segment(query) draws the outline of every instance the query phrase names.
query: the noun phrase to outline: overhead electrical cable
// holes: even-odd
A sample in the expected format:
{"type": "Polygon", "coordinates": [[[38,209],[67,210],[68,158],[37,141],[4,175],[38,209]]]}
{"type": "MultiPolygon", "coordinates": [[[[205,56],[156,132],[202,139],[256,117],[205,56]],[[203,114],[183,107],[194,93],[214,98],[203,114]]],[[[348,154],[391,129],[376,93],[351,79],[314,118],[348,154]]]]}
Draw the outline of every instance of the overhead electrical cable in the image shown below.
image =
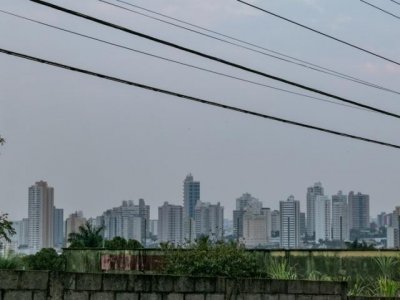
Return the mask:
{"type": "Polygon", "coordinates": [[[185,30],[225,43],[250,51],[267,56],[271,58],[279,60],[305,68],[339,78],[350,81],[367,86],[400,95],[400,92],[348,75],[302,60],[286,55],[282,53],[265,48],[221,33],[190,23],[171,17],[165,15],[121,0],[115,0],[117,1],[133,7],[138,8],[169,19],[209,32],[216,35],[222,36],[224,38],[219,38],[212,35],[170,22],[134,10],[103,0],[98,0],[101,2],[142,16],[185,30]],[[244,46],[237,43],[237,42],[248,45],[244,46]],[[248,47],[249,46],[260,49],[258,50],[248,47]],[[234,42],[225,39],[227,38],[234,41],[234,42]],[[271,53],[277,54],[275,55],[269,53],[271,53]]]}
{"type": "Polygon", "coordinates": [[[388,11],[382,8],[368,2],[363,0],[360,0],[361,2],[378,10],[382,12],[398,19],[400,19],[400,16],[399,16],[388,11]]]}
{"type": "Polygon", "coordinates": [[[400,5],[400,2],[393,0],[389,0],[392,2],[398,5],[400,5]]]}
{"type": "Polygon", "coordinates": [[[400,149],[400,145],[393,144],[380,141],[337,131],[303,123],[281,118],[252,111],[237,107],[224,104],[209,100],[183,94],[135,82],[84,69],[36,57],[1,48],[0,47],[0,52],[8,55],[35,62],[79,73],[88,75],[123,84],[137,87],[143,89],[191,101],[228,110],[234,111],[253,116],[271,120],[296,126],[327,133],[338,136],[345,137],[362,141],[398,149],[400,149]]]}
{"type": "Polygon", "coordinates": [[[257,6],[241,0],[236,0],[239,2],[268,14],[303,28],[318,34],[335,41],[356,49],[363,52],[384,60],[400,66],[400,62],[394,60],[381,55],[356,45],[333,36],[325,33],[318,30],[305,25],[282,16],[257,6]]]}
{"type": "Polygon", "coordinates": [[[347,107],[354,109],[362,110],[372,112],[374,111],[343,103],[341,103],[322,98],[317,97],[273,86],[249,80],[239,77],[216,71],[186,63],[143,51],[119,44],[111,42],[105,40],[81,33],[57,26],[33,19],[0,9],[0,13],[8,15],[31,22],[51,28],[72,34],[78,36],[123,49],[133,52],[169,62],[206,72],[240,81],[271,89],[307,98],[347,107]]]}
{"type": "Polygon", "coordinates": [[[255,74],[281,82],[293,86],[331,98],[350,104],[368,109],[390,116],[400,119],[400,115],[355,101],[351,100],[314,88],[303,85],[283,78],[262,72],[236,63],[217,57],[170,42],[124,27],[81,13],[40,0],[30,0],[30,1],[50,7],[63,12],[95,22],[99,24],[125,32],[164,45],[198,56],[230,66],[235,68],[255,74]]]}

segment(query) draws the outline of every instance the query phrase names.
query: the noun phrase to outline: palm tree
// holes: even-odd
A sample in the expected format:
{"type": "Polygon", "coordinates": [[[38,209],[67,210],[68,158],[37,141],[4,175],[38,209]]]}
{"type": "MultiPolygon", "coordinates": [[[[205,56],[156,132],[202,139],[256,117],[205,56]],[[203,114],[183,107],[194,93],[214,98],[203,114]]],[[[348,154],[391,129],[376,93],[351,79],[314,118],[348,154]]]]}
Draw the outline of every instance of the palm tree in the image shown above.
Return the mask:
{"type": "Polygon", "coordinates": [[[99,248],[103,246],[103,238],[102,233],[104,226],[97,227],[88,222],[85,223],[85,224],[79,227],[78,232],[74,232],[69,234],[68,239],[71,248],[99,248]]]}

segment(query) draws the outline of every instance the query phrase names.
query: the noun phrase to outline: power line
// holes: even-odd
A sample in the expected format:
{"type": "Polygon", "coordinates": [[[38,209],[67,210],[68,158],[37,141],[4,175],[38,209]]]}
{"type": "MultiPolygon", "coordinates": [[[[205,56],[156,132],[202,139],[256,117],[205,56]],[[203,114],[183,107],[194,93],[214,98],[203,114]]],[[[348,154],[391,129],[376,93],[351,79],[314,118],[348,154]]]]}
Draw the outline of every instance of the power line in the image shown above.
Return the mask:
{"type": "Polygon", "coordinates": [[[390,12],[368,2],[363,0],[360,0],[361,2],[374,8],[385,13],[386,14],[390,15],[398,19],[400,19],[400,16],[394,14],[390,12]]]}
{"type": "Polygon", "coordinates": [[[312,92],[328,97],[350,104],[368,109],[390,116],[400,119],[400,115],[393,113],[371,106],[328,93],[321,90],[303,85],[286,79],[262,72],[236,63],[195,50],[170,42],[124,27],[99,19],[72,10],[39,0],[30,0],[33,2],[47,6],[66,13],[92,21],[102,25],[116,29],[133,35],[147,39],[160,44],[168,46],[173,48],[217,62],[242,70],[268,78],[274,80],[312,92]]]}
{"type": "Polygon", "coordinates": [[[183,99],[228,110],[234,111],[253,116],[271,120],[296,126],[327,133],[338,136],[345,137],[371,143],[398,149],[400,149],[400,145],[393,144],[358,136],[311,125],[277,117],[256,112],[216,102],[209,100],[191,96],[139,83],[87,70],[36,57],[1,48],[0,47],[0,52],[5,54],[23,59],[36,62],[55,67],[79,73],[88,75],[123,84],[137,87],[143,89],[183,99]]]}
{"type": "Polygon", "coordinates": [[[398,5],[400,5],[400,2],[393,0],[389,0],[392,2],[398,5]]]}
{"type": "Polygon", "coordinates": [[[224,34],[184,21],[154,11],[149,9],[120,0],[115,0],[121,3],[150,12],[157,15],[200,29],[204,31],[224,37],[234,41],[232,42],[222,38],[218,38],[214,36],[173,23],[121,6],[104,0],[98,0],[101,2],[151,19],[185,30],[225,43],[247,50],[270,57],[271,58],[279,60],[302,67],[326,74],[332,76],[367,86],[400,95],[400,92],[376,84],[339,72],[302,60],[284,54],[280,52],[271,50],[224,34]],[[258,50],[236,43],[239,42],[246,45],[260,49],[258,50]],[[280,57],[265,52],[265,51],[282,56],[280,57]]]}
{"type": "Polygon", "coordinates": [[[109,45],[154,58],[165,61],[191,68],[206,72],[225,77],[248,83],[283,92],[307,98],[325,102],[333,104],[361,110],[373,112],[373,111],[358,107],[342,103],[335,102],[330,100],[292,91],[286,89],[280,88],[257,82],[234,76],[224,73],[216,71],[175,60],[164,57],[147,52],[139,50],[119,44],[107,41],[103,39],[98,38],[88,35],[50,24],[23,16],[0,9],[0,13],[8,15],[31,22],[68,33],[81,37],[85,38],[109,45]]]}
{"type": "Polygon", "coordinates": [[[381,55],[366,49],[351,43],[335,37],[331,35],[327,34],[315,29],[297,22],[277,14],[267,10],[241,0],[236,0],[239,2],[256,9],[283,20],[303,28],[318,34],[330,39],[361,51],[371,55],[392,63],[400,66],[400,62],[398,62],[394,60],[381,55]]]}

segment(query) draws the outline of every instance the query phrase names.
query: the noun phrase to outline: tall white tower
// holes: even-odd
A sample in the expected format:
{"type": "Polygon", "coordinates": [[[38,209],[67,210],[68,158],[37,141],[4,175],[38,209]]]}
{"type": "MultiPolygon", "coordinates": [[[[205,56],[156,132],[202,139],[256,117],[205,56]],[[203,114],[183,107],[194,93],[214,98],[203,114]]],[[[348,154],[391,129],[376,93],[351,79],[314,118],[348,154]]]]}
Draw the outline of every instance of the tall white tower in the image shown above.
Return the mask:
{"type": "Polygon", "coordinates": [[[298,248],[300,245],[300,202],[294,199],[294,196],[290,196],[286,201],[280,201],[280,235],[281,247],[286,249],[291,248],[298,248]]]}
{"type": "Polygon", "coordinates": [[[54,228],[53,221],[54,197],[54,189],[48,186],[47,182],[43,181],[39,181],[29,188],[28,205],[28,222],[29,226],[28,233],[28,244],[31,251],[36,252],[43,248],[54,247],[53,236],[53,232],[54,228]]]}

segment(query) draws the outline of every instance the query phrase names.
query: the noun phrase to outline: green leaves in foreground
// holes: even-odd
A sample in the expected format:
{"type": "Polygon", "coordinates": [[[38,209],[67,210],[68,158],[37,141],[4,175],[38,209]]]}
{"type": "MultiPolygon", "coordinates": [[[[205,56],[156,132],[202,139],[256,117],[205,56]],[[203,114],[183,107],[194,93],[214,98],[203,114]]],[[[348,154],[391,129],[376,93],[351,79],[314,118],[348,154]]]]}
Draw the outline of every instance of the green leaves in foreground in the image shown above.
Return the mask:
{"type": "Polygon", "coordinates": [[[14,235],[16,233],[15,230],[12,225],[13,224],[12,222],[8,220],[8,215],[6,214],[1,214],[0,212],[0,240],[4,239],[5,240],[9,242],[10,242],[10,237],[14,235]]]}

